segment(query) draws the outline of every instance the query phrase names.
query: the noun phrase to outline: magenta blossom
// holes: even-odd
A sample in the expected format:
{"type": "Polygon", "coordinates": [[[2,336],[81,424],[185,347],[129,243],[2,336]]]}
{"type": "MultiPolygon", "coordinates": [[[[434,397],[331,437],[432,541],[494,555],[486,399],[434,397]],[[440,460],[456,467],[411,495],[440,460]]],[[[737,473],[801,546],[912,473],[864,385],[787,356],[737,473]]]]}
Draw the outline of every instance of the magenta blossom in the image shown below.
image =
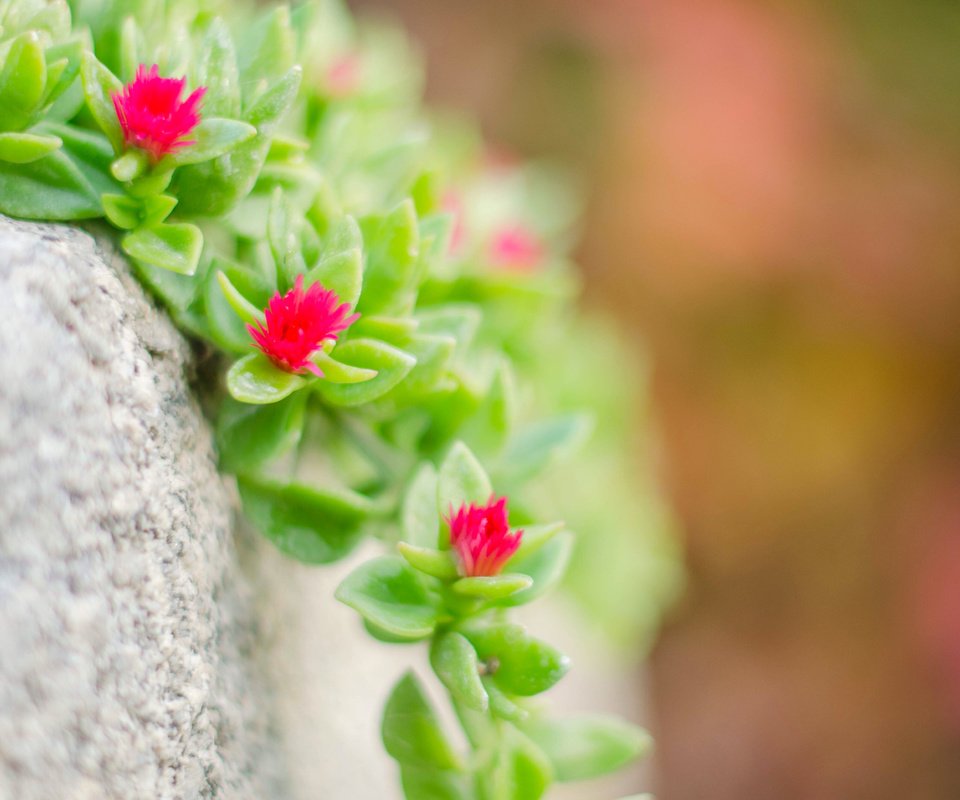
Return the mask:
{"type": "Polygon", "coordinates": [[[200,106],[206,87],[199,87],[184,100],[180,99],[186,87],[186,79],[166,78],[159,76],[157,64],[148,68],[141,64],[133,81],[125,85],[121,91],[111,95],[126,145],[146,151],[155,163],[177,149],[196,143],[187,138],[200,122],[200,106]]]}
{"type": "Polygon", "coordinates": [[[309,359],[328,340],[334,340],[361,315],[349,313],[349,304],[340,302],[337,294],[315,282],[307,290],[303,291],[303,275],[296,277],[294,287],[284,295],[275,294],[264,311],[266,325],[260,322],[246,327],[258,347],[279,368],[298,375],[308,371],[322,378],[322,370],[309,359]]]}
{"type": "Polygon", "coordinates": [[[446,519],[451,531],[451,545],[457,555],[459,572],[464,577],[491,576],[499,574],[505,564],[516,551],[522,539],[523,531],[510,532],[505,497],[498,499],[492,497],[486,505],[462,504],[455,512],[451,506],[451,514],[446,519]]]}
{"type": "Polygon", "coordinates": [[[501,229],[494,234],[490,241],[489,250],[490,257],[494,264],[510,269],[527,270],[534,268],[542,261],[544,249],[541,242],[533,233],[523,226],[517,225],[501,229]]]}

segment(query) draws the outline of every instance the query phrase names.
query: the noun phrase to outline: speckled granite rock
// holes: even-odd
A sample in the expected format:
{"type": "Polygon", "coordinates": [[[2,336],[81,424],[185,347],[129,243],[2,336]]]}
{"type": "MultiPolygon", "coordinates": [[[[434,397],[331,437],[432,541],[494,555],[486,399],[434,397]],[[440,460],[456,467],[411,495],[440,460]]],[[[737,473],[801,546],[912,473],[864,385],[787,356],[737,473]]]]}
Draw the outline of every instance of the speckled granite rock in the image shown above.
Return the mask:
{"type": "Polygon", "coordinates": [[[84,232],[62,226],[28,224],[0,218],[0,798],[67,800],[83,798],[270,798],[283,796],[280,759],[271,751],[267,694],[251,657],[254,625],[249,586],[239,573],[231,528],[233,502],[214,465],[210,434],[189,391],[184,372],[190,351],[167,318],[144,295],[119,256],[84,232]]]}

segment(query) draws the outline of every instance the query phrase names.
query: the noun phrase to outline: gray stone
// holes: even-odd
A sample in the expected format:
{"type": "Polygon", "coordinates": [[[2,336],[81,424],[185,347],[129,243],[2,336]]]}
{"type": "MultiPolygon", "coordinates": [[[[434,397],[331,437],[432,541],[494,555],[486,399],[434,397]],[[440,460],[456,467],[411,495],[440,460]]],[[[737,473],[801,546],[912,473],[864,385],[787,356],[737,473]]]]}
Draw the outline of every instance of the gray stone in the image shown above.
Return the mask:
{"type": "Polygon", "coordinates": [[[215,466],[210,434],[187,385],[190,350],[166,317],[146,297],[116,252],[82,231],[63,226],[27,224],[0,218],[0,798],[15,800],[69,800],[115,798],[272,798],[286,795],[278,777],[284,772],[269,724],[270,695],[253,657],[255,620],[249,585],[239,570],[231,528],[233,501],[215,466]]]}

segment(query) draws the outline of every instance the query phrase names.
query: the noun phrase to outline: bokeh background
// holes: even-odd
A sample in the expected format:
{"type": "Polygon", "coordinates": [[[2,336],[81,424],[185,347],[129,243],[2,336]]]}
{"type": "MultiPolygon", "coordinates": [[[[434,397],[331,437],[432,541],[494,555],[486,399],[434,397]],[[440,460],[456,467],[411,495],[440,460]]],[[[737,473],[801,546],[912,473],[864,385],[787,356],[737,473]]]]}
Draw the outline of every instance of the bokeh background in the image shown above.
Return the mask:
{"type": "Polygon", "coordinates": [[[479,115],[487,136],[506,152],[559,158],[577,169],[588,197],[580,254],[589,305],[615,314],[649,357],[663,485],[675,508],[687,554],[688,589],[665,623],[646,677],[657,747],[654,778],[659,800],[952,800],[960,796],[960,48],[960,4],[952,0],[524,0],[353,0],[354,9],[398,17],[419,42],[427,61],[427,93],[433,103],[479,115]]]}

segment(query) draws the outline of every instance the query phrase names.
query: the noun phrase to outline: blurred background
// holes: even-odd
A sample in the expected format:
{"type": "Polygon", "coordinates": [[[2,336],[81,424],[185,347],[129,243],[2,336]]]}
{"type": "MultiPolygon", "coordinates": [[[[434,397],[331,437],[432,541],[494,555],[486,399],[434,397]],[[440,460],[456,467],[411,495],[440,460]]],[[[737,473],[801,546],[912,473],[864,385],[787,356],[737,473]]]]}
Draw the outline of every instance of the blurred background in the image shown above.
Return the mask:
{"type": "Polygon", "coordinates": [[[479,115],[486,135],[507,153],[558,158],[578,169],[589,200],[580,251],[589,306],[614,313],[650,356],[663,485],[675,508],[687,553],[689,584],[656,643],[647,680],[656,745],[655,779],[658,800],[956,800],[960,791],[960,55],[960,4],[953,0],[591,0],[353,0],[355,10],[399,17],[425,52],[429,101],[479,115]]]}

